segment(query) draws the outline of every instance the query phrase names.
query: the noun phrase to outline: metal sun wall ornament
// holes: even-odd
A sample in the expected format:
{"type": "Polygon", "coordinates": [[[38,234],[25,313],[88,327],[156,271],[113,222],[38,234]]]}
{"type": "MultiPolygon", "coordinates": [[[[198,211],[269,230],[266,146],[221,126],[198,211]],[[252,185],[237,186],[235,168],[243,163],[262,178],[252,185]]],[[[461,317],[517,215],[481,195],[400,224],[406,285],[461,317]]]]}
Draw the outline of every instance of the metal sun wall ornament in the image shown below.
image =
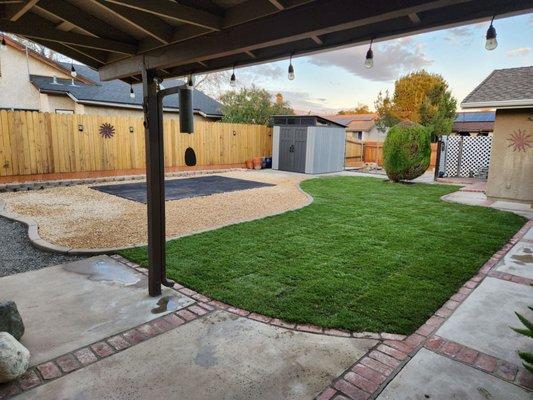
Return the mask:
{"type": "Polygon", "coordinates": [[[115,128],[109,123],[104,123],[100,126],[99,131],[100,134],[103,138],[107,138],[108,139],[113,137],[115,133],[115,128]]]}
{"type": "Polygon", "coordinates": [[[508,139],[506,140],[510,142],[508,148],[512,147],[514,152],[518,151],[522,151],[526,152],[527,148],[531,148],[533,144],[533,140],[530,134],[526,134],[525,130],[520,129],[509,135],[508,139]]]}

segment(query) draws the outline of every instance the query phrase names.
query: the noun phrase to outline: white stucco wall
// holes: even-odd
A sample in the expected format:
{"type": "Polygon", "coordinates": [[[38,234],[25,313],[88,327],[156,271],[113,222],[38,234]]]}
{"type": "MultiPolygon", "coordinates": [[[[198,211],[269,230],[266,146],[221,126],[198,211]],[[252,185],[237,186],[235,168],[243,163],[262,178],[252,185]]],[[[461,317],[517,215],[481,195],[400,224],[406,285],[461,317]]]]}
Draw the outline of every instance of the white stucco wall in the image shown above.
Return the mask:
{"type": "MultiPolygon", "coordinates": [[[[25,52],[23,52],[8,45],[5,50],[0,52],[0,108],[7,108],[37,110],[42,111],[41,106],[42,100],[37,89],[30,83],[28,73],[28,66],[25,52]]],[[[29,59],[29,66],[30,74],[50,76],[55,75],[60,78],[71,78],[58,70],[49,66],[44,63],[37,60],[30,56],[29,59]]]]}
{"type": "Polygon", "coordinates": [[[387,134],[380,131],[374,126],[371,130],[367,132],[363,132],[363,139],[361,140],[367,141],[384,142],[386,135],[387,134]]]}

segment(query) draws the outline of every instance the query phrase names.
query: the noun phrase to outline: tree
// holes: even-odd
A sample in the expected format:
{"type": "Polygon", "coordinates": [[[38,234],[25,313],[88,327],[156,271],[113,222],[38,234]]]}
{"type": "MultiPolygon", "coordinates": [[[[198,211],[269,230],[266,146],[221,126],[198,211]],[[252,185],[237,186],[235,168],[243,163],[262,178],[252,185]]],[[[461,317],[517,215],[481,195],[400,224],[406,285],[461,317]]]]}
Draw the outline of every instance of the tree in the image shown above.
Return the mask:
{"type": "Polygon", "coordinates": [[[394,182],[398,182],[404,180],[412,180],[423,174],[429,166],[431,153],[431,148],[430,135],[428,129],[419,124],[408,121],[402,121],[389,130],[383,146],[383,165],[389,179],[394,182]]]}
{"type": "Polygon", "coordinates": [[[364,104],[358,103],[358,105],[353,109],[342,110],[337,113],[337,115],[357,114],[365,114],[370,113],[369,107],[368,106],[364,104]]]}
{"type": "Polygon", "coordinates": [[[446,83],[439,83],[432,87],[423,101],[420,107],[420,123],[428,128],[433,137],[450,133],[452,128],[455,117],[457,104],[456,100],[452,97],[451,93],[447,88],[446,83]]]}
{"type": "Polygon", "coordinates": [[[407,120],[427,126],[431,135],[439,135],[451,132],[456,109],[456,101],[448,89],[448,85],[441,75],[428,73],[425,69],[405,75],[396,80],[394,92],[392,98],[387,91],[384,95],[380,92],[374,106],[378,114],[378,128],[384,130],[393,126],[401,121],[407,120]]]}
{"type": "Polygon", "coordinates": [[[259,124],[265,125],[269,123],[272,115],[294,115],[294,111],[290,107],[288,103],[283,100],[283,96],[277,96],[276,101],[272,101],[273,96],[266,90],[253,86],[250,88],[242,88],[238,91],[228,91],[219,98],[222,104],[223,122],[259,124]]]}
{"type": "Polygon", "coordinates": [[[231,71],[220,71],[222,72],[217,72],[200,75],[196,77],[195,82],[195,88],[214,98],[219,98],[224,91],[224,86],[227,85],[230,80],[231,75],[231,71]]]}

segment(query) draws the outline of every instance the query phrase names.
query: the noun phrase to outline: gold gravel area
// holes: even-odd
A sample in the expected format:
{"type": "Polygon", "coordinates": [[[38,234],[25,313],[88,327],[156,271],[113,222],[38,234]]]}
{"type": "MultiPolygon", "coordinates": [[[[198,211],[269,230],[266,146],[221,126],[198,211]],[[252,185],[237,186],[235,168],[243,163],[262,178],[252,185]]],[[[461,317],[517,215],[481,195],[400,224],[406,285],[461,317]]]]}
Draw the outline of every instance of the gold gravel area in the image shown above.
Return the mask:
{"type": "MultiPolygon", "coordinates": [[[[0,194],[0,199],[5,201],[8,211],[34,219],[38,225],[40,236],[51,243],[72,248],[116,248],[147,243],[147,224],[146,205],[91,189],[88,185],[75,186],[23,192],[5,193],[0,194]]],[[[271,214],[280,213],[303,206],[308,202],[308,197],[299,190],[298,185],[303,176],[251,170],[223,173],[218,175],[275,184],[275,186],[244,190],[178,200],[166,202],[166,231],[167,237],[179,236],[199,231],[213,229],[229,224],[263,217],[271,214]]]]}

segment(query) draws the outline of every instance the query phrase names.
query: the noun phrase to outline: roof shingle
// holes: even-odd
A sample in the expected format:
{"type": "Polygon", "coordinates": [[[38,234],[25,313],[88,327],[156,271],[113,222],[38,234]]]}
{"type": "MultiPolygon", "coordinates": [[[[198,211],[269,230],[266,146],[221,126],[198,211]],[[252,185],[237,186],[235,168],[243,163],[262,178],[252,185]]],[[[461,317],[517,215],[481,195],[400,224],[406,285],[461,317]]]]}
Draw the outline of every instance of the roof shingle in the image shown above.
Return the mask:
{"type": "MultiPolygon", "coordinates": [[[[69,93],[82,103],[84,102],[101,102],[127,106],[142,106],[142,88],[140,84],[133,87],[136,95],[134,99],[130,99],[130,89],[128,84],[120,80],[104,81],[100,81],[98,72],[84,65],[80,65],[76,64],[75,67],[78,74],[83,76],[94,82],[94,84],[86,84],[78,81],[73,86],[71,80],[61,79],[57,79],[58,84],[53,84],[53,78],[48,76],[32,75],[30,77],[32,83],[41,91],[63,93],[69,93]]],[[[193,109],[211,116],[221,117],[222,115],[220,103],[214,99],[195,89],[193,97],[193,109]]],[[[179,109],[179,95],[166,96],[163,103],[164,107],[179,109]]],[[[178,79],[170,79],[163,83],[168,87],[182,85],[185,83],[178,79]]],[[[57,63],[61,65],[65,64],[70,71],[70,64],[57,63]]]]}
{"type": "Polygon", "coordinates": [[[466,97],[460,105],[465,108],[486,107],[492,107],[533,106],[533,65],[527,67],[523,67],[495,70],[466,97]]]}

